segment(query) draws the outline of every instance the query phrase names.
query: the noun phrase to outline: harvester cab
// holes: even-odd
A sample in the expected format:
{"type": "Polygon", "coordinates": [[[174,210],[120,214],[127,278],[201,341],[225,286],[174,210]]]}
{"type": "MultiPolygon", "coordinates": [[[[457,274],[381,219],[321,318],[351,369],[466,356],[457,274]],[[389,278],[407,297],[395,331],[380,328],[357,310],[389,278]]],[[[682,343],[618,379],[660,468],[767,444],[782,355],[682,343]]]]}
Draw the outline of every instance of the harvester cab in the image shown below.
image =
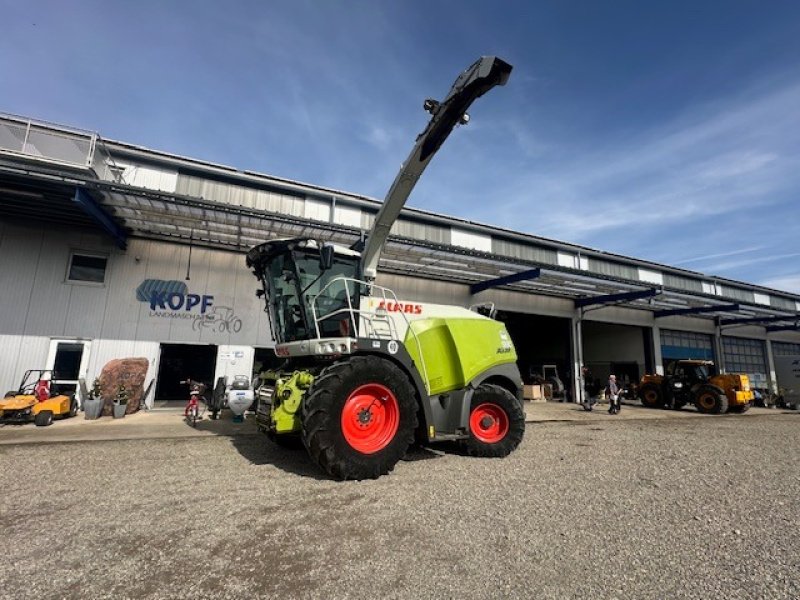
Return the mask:
{"type": "Polygon", "coordinates": [[[516,353],[504,325],[467,308],[401,300],[390,290],[375,284],[380,256],[390,230],[422,172],[456,125],[468,123],[467,110],[474,100],[507,81],[512,66],[496,57],[482,57],[460,75],[443,101],[425,100],[424,107],[432,116],[392,184],[367,237],[363,252],[306,238],[272,240],[250,249],[246,262],[263,286],[256,294],[264,298],[277,354],[287,360],[280,369],[260,374],[271,390],[259,393],[258,426],[279,444],[300,437],[312,458],[332,476],[344,479],[374,478],[390,472],[415,438],[419,441],[459,440],[470,454],[482,456],[505,456],[518,446],[524,432],[520,375],[516,365],[516,353]]]}

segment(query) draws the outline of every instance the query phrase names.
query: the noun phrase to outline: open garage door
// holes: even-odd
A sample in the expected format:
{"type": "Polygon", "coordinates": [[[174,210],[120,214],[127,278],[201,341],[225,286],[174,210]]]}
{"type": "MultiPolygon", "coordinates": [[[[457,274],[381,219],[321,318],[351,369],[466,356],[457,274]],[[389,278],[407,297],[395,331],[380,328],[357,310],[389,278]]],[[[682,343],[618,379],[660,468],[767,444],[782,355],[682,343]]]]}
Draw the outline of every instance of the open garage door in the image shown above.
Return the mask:
{"type": "Polygon", "coordinates": [[[583,320],[582,325],[583,351],[584,365],[588,368],[595,387],[601,389],[605,386],[610,374],[615,374],[618,381],[625,385],[638,382],[643,374],[653,371],[652,342],[652,332],[649,328],[637,326],[605,323],[583,320]]]}
{"type": "Polygon", "coordinates": [[[187,386],[180,384],[182,380],[190,379],[204,383],[213,390],[215,368],[217,357],[217,345],[181,344],[161,344],[159,367],[156,385],[156,399],[160,401],[187,401],[189,393],[187,386]]]}
{"type": "Polygon", "coordinates": [[[553,391],[556,399],[563,399],[571,381],[570,360],[570,328],[571,324],[569,319],[505,311],[498,311],[496,318],[505,323],[516,349],[518,357],[518,365],[524,384],[537,383],[540,377],[553,384],[553,391]]]}

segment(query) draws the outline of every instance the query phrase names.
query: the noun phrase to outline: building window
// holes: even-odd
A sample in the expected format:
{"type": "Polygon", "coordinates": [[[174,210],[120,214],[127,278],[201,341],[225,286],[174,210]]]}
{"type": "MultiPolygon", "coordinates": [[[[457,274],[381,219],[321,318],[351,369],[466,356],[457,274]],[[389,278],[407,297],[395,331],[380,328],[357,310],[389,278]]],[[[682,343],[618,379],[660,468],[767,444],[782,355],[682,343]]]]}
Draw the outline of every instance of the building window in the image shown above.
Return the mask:
{"type": "Polygon", "coordinates": [[[105,275],[107,264],[107,257],[93,255],[73,253],[70,258],[67,281],[72,282],[104,283],[105,275]]]}
{"type": "Polygon", "coordinates": [[[767,386],[767,375],[765,342],[761,340],[730,337],[723,337],[722,342],[727,372],[732,373],[743,373],[749,376],[754,387],[762,388],[767,386]]]}
{"type": "Polygon", "coordinates": [[[665,329],[661,331],[661,339],[662,359],[667,360],[692,359],[715,360],[712,337],[707,334],[665,329]]]}
{"type": "Polygon", "coordinates": [[[772,348],[774,355],[781,356],[796,355],[800,355],[800,343],[778,342],[772,341],[772,348]]]}

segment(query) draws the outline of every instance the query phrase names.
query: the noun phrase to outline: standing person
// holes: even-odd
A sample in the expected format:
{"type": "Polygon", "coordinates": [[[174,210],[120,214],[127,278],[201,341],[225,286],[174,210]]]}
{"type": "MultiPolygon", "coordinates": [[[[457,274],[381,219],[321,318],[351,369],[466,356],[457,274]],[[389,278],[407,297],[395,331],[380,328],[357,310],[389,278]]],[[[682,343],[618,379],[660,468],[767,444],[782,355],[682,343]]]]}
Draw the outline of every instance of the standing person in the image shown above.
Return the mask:
{"type": "Polygon", "coordinates": [[[609,414],[617,414],[620,410],[620,389],[616,381],[616,376],[612,373],[609,377],[607,389],[609,400],[609,414]]]}

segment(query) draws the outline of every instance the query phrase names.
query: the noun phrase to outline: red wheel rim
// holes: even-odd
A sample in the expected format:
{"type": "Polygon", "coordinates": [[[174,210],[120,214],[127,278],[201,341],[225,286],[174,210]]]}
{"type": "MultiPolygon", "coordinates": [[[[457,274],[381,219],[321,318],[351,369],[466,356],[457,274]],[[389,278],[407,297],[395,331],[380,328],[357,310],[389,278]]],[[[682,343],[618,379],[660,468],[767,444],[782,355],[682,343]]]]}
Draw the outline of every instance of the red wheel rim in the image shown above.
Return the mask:
{"type": "Polygon", "coordinates": [[[345,402],[341,416],[342,431],[345,439],[352,448],[364,454],[373,454],[385,448],[395,436],[399,426],[399,406],[395,395],[385,386],[375,383],[371,383],[360,386],[352,392],[345,402]]]}
{"type": "Polygon", "coordinates": [[[509,428],[509,419],[506,413],[502,408],[495,404],[489,403],[485,403],[476,407],[472,412],[470,416],[470,429],[475,438],[484,443],[496,443],[502,440],[508,432],[509,428]]]}

